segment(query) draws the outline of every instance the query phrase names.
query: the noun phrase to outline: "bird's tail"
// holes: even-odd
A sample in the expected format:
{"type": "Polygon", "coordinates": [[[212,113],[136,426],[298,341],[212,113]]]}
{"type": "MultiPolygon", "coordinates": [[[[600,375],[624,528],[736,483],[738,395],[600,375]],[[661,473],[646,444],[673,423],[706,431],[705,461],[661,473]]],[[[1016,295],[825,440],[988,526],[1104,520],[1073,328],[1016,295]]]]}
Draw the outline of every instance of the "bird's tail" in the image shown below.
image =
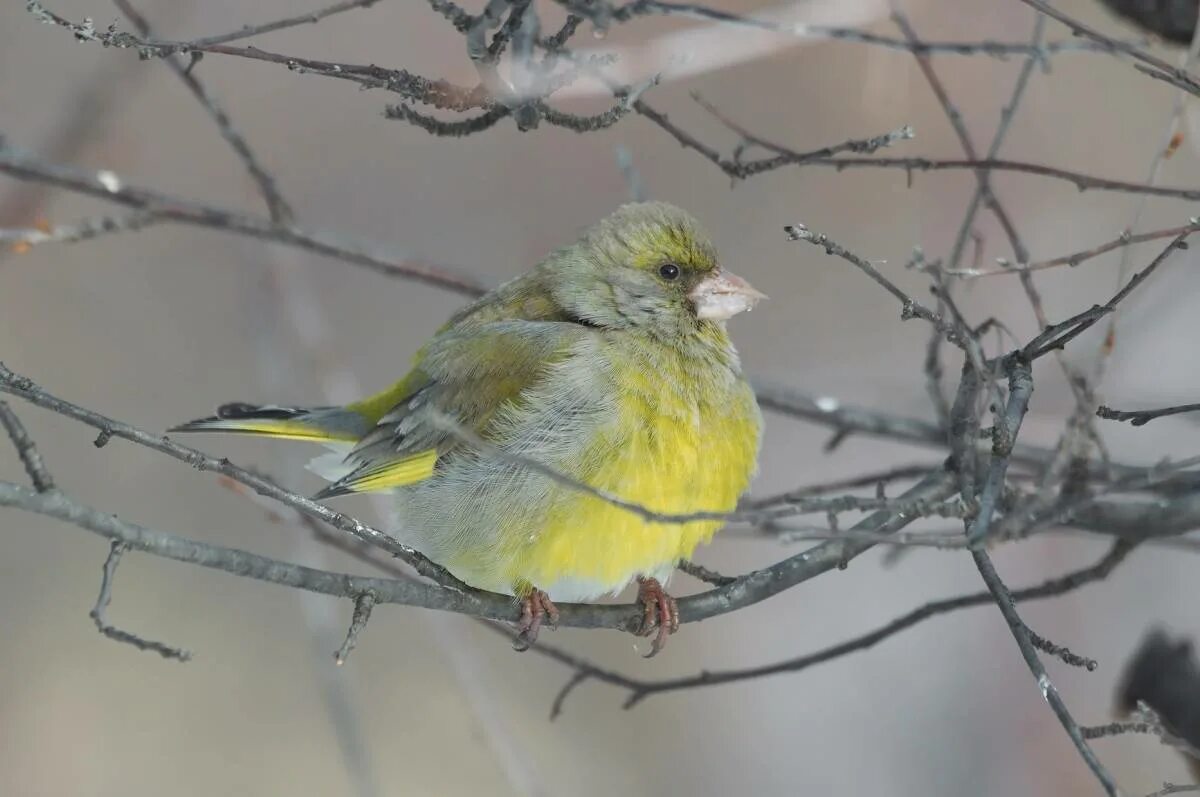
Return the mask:
{"type": "Polygon", "coordinates": [[[327,443],[354,443],[369,431],[371,423],[367,417],[353,410],[339,407],[300,408],[240,403],[230,403],[218,407],[215,415],[191,421],[171,428],[168,432],[221,432],[249,434],[280,438],[327,443]]]}

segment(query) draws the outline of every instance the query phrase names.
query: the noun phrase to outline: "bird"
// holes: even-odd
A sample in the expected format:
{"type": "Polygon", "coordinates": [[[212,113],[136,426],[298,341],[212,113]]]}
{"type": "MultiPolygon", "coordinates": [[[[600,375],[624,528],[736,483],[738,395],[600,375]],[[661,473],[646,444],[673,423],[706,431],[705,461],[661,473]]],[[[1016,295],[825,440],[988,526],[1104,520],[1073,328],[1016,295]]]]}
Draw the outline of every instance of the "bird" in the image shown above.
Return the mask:
{"type": "Polygon", "coordinates": [[[228,403],[213,415],[173,427],[170,432],[228,432],[319,442],[331,450],[309,462],[309,468],[330,482],[314,500],[381,490],[394,495],[394,534],[471,586],[513,595],[518,650],[534,643],[543,624],[553,627],[559,618],[555,602],[588,601],[619,593],[636,580],[643,636],[655,635],[649,655],[655,655],[679,626],[678,605],[663,588],[676,566],[724,525],[717,515],[733,511],[756,471],[762,432],[762,416],[727,330],[727,320],[754,307],[765,295],[720,265],[714,246],[693,215],[665,202],[626,203],[530,270],[487,293],[452,316],[415,355],[408,374],[382,392],[346,406],[303,407],[228,403]],[[683,522],[662,516],[696,513],[706,517],[683,522]]]}

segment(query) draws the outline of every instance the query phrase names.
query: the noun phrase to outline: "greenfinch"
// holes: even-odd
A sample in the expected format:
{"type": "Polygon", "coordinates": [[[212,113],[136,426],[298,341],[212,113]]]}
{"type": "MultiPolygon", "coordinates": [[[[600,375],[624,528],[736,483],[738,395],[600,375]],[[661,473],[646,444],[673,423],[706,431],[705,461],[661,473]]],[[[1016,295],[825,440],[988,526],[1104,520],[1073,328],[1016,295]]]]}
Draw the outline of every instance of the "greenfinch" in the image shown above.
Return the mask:
{"type": "Polygon", "coordinates": [[[529,645],[543,623],[558,619],[554,601],[584,601],[619,592],[636,579],[644,611],[643,634],[657,630],[652,655],[678,627],[678,610],[662,587],[677,565],[718,530],[721,521],[657,522],[605,498],[607,494],[660,514],[723,513],[733,509],[755,473],[761,434],[761,414],[726,329],[726,321],[765,297],[742,279],[720,267],[714,248],[693,217],[672,205],[654,202],[626,204],[533,268],[457,312],[416,355],[408,375],[377,395],[343,407],[300,408],[226,403],[211,416],[176,427],[170,431],[244,433],[321,442],[335,450],[312,461],[310,468],[331,482],[316,499],[382,489],[395,494],[396,536],[474,587],[516,595],[519,600],[519,641],[529,645]]]}

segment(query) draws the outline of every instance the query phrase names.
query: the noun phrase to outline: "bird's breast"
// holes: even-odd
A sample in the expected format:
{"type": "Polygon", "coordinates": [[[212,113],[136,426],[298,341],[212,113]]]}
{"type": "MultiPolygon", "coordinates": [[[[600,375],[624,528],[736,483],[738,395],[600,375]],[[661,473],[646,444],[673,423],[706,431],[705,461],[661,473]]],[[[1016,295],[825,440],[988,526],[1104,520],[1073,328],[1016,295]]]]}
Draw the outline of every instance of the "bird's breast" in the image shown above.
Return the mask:
{"type": "MultiPolygon", "coordinates": [[[[731,512],[754,474],[760,435],[760,416],[751,391],[737,372],[720,364],[693,361],[670,352],[615,363],[611,372],[614,406],[610,421],[596,431],[572,467],[575,476],[589,485],[657,513],[731,512]]],[[[599,498],[566,487],[522,558],[528,582],[552,586],[556,581],[593,586],[591,598],[620,588],[635,576],[658,571],[689,555],[723,525],[720,521],[658,522],[599,498]]]]}

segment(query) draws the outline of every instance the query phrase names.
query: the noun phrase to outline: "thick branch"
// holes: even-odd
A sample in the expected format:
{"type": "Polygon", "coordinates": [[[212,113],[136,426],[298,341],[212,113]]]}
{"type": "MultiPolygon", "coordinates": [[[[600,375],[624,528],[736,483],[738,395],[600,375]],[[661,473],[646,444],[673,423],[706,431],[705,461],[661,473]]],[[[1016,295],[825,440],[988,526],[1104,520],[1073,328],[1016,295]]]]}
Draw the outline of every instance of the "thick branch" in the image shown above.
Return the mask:
{"type": "MultiPolygon", "coordinates": [[[[651,696],[669,691],[704,688],[795,672],[867,649],[928,619],[951,612],[992,604],[991,593],[985,591],[952,598],[931,601],[871,631],[815,652],[765,665],[734,670],[705,670],[695,675],[651,681],[628,677],[603,669],[561,652],[541,653],[576,669],[576,677],[580,674],[630,691],[624,707],[632,707],[651,696]]],[[[1119,539],[1099,561],[1086,567],[1013,593],[1013,598],[1020,601],[1053,598],[1105,579],[1133,551],[1133,545],[1119,539]]],[[[573,677],[567,690],[577,688],[578,682],[573,677]]]]}
{"type": "MultiPolygon", "coordinates": [[[[100,429],[103,436],[123,438],[166,454],[202,470],[218,472],[310,516],[316,517],[412,564],[421,574],[457,588],[439,590],[451,605],[438,607],[499,619],[511,619],[511,598],[469,588],[418,552],[399,543],[381,531],[282,488],[263,477],[174,442],[108,418],[55,397],[0,365],[0,391],[16,395],[34,404],[100,429]]],[[[679,600],[681,621],[694,622],[752,605],[841,565],[878,543],[878,537],[831,540],[763,569],[750,572],[717,589],[679,600]]],[[[640,607],[562,607],[564,624],[632,630],[641,627],[640,607]]],[[[895,499],[901,508],[920,501],[935,503],[953,493],[953,478],[947,473],[937,471],[895,499]]],[[[920,515],[900,509],[881,509],[858,523],[849,531],[885,534],[901,530],[920,515]]],[[[336,586],[315,590],[346,597],[356,596],[371,588],[382,602],[412,602],[402,599],[388,600],[389,590],[366,584],[350,585],[340,580],[336,586]]],[[[46,513],[53,514],[46,504],[31,505],[25,497],[19,501],[10,494],[9,503],[18,503],[27,508],[47,508],[46,513]]],[[[304,581],[294,570],[288,578],[304,581]]],[[[325,574],[336,581],[345,576],[325,574]]],[[[220,567],[224,559],[212,564],[196,563],[220,567]]]]}

